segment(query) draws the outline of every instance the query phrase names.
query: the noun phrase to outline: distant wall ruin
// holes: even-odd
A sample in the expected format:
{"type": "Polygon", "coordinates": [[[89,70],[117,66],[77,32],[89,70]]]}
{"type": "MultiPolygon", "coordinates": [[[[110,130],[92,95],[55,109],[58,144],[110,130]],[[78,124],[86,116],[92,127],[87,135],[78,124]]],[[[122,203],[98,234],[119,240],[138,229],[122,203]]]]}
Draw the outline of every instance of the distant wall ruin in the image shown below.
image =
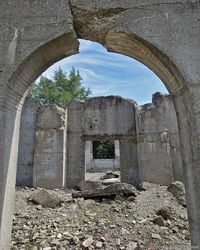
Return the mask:
{"type": "Polygon", "coordinates": [[[93,159],[85,159],[86,144],[94,140],[119,140],[120,163],[121,177],[123,181],[136,185],[143,180],[155,183],[167,185],[174,180],[182,180],[182,163],[176,115],[172,98],[156,92],[153,97],[152,103],[139,106],[133,101],[116,96],[102,97],[98,97],[92,98],[83,102],[73,102],[68,106],[65,118],[65,112],[54,105],[45,106],[38,109],[38,105],[32,101],[26,101],[22,112],[17,179],[17,185],[38,186],[49,188],[56,188],[65,186],[70,187],[76,186],[78,182],[85,179],[86,164],[93,159]],[[26,160],[22,160],[23,156],[26,160]]]}
{"type": "Polygon", "coordinates": [[[121,179],[122,181],[136,185],[140,182],[138,161],[137,154],[137,136],[136,127],[135,108],[135,104],[132,100],[127,100],[117,96],[109,96],[107,97],[99,97],[91,98],[83,102],[73,102],[68,106],[67,111],[68,126],[67,131],[67,152],[66,179],[68,187],[73,187],[76,183],[85,179],[85,142],[89,140],[120,140],[120,157],[121,179]]]}

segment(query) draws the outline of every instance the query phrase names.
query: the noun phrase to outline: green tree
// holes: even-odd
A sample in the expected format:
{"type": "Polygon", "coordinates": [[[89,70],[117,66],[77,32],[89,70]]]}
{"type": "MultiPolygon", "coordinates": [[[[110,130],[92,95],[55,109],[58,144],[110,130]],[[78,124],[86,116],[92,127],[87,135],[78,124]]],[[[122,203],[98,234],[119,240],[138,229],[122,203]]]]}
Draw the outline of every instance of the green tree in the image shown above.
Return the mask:
{"type": "Polygon", "coordinates": [[[114,159],[115,157],[115,149],[114,142],[112,141],[93,141],[93,158],[96,159],[114,159]]]}
{"type": "Polygon", "coordinates": [[[54,72],[54,75],[52,79],[46,78],[48,77],[42,76],[40,77],[39,82],[35,83],[30,89],[28,94],[28,98],[36,100],[38,100],[43,104],[55,104],[59,106],[60,107],[66,108],[67,104],[73,100],[77,100],[78,101],[87,99],[91,94],[92,93],[90,88],[85,89],[82,85],[82,79],[78,70],[72,69],[68,76],[60,67],[58,70],[54,72]]]}

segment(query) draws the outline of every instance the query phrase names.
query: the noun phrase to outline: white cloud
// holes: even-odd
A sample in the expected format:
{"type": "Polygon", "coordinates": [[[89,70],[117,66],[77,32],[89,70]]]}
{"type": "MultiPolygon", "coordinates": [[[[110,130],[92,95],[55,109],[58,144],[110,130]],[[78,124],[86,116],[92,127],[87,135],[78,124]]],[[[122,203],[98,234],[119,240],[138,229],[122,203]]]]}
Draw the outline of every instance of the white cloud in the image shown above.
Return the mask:
{"type": "Polygon", "coordinates": [[[66,72],[70,72],[72,67],[79,70],[81,75],[83,79],[83,86],[92,88],[93,95],[122,95],[122,96],[135,99],[139,103],[149,100],[150,101],[152,93],[156,91],[163,91],[167,93],[167,91],[159,78],[150,70],[142,64],[134,60],[129,57],[121,55],[114,53],[109,53],[99,44],[84,40],[80,40],[80,54],[74,55],[62,60],[55,64],[47,70],[44,74],[48,77],[52,77],[54,71],[60,67],[66,72]]]}

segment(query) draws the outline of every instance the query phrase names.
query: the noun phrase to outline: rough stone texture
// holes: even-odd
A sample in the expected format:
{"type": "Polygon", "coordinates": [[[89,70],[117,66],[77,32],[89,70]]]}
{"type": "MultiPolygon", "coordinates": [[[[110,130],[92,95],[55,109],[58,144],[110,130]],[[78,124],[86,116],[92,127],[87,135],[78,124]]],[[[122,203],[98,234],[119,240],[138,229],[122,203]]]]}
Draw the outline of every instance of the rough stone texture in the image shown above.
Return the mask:
{"type": "Polygon", "coordinates": [[[82,191],[87,190],[92,190],[100,188],[102,188],[103,185],[102,184],[100,181],[80,181],[82,182],[78,183],[77,187],[82,191]]]}
{"type": "Polygon", "coordinates": [[[115,170],[120,169],[120,154],[119,141],[114,141],[115,153],[115,158],[113,159],[94,159],[93,156],[93,150],[92,141],[86,141],[85,144],[85,167],[86,171],[93,172],[104,172],[110,170],[115,170]]]}
{"type": "Polygon", "coordinates": [[[168,188],[167,190],[173,194],[176,198],[179,203],[184,206],[186,206],[185,193],[185,188],[183,183],[179,181],[174,181],[176,182],[171,183],[168,188]]]}
{"type": "Polygon", "coordinates": [[[169,96],[165,96],[160,93],[154,94],[152,99],[153,103],[144,105],[138,113],[138,124],[139,142],[138,140],[139,156],[140,166],[142,170],[143,174],[142,175],[145,181],[161,184],[168,185],[174,180],[183,180],[182,164],[182,160],[180,150],[180,146],[176,113],[174,108],[173,99],[169,96]]]}
{"type": "Polygon", "coordinates": [[[19,186],[32,186],[33,184],[33,178],[34,156],[35,151],[36,135],[36,117],[39,106],[39,102],[34,101],[30,100],[27,99],[24,104],[23,106],[20,124],[19,148],[18,158],[17,169],[16,185],[19,186]]]}
{"type": "Polygon", "coordinates": [[[39,190],[35,191],[35,193],[31,196],[30,196],[29,200],[30,200],[45,207],[55,208],[55,207],[59,205],[61,201],[58,197],[47,190],[43,189],[41,189],[38,191],[39,190]]]}
{"type": "Polygon", "coordinates": [[[54,105],[43,105],[39,110],[37,120],[37,128],[43,130],[47,130],[59,128],[61,127],[61,128],[65,126],[65,117],[63,114],[63,109],[58,107],[54,105]]]}
{"type": "Polygon", "coordinates": [[[23,96],[29,85],[50,65],[62,58],[76,52],[78,43],[73,28],[71,13],[72,9],[75,30],[79,37],[102,42],[109,50],[124,54],[139,60],[155,72],[165,84],[173,96],[178,117],[178,123],[180,135],[180,141],[183,158],[184,181],[186,188],[186,196],[188,207],[192,245],[193,249],[200,249],[200,194],[199,189],[200,167],[200,111],[200,61],[199,38],[200,31],[199,18],[200,5],[198,0],[189,1],[185,0],[154,0],[150,2],[146,0],[138,1],[70,0],[71,6],[67,0],[29,1],[14,0],[10,1],[2,0],[0,4],[0,16],[1,20],[0,31],[1,36],[0,79],[0,163],[0,249],[9,249],[9,243],[11,228],[12,209],[17,160],[17,151],[21,106],[23,102],[23,96]]]}
{"type": "Polygon", "coordinates": [[[119,194],[126,194],[132,196],[137,196],[137,190],[131,184],[123,183],[114,183],[116,184],[112,184],[104,188],[92,190],[87,190],[79,192],[73,193],[72,192],[72,197],[75,198],[90,198],[107,197],[119,194]]]}
{"type": "Polygon", "coordinates": [[[67,144],[68,142],[67,151],[67,162],[66,171],[67,187],[73,187],[80,181],[85,179],[85,172],[84,168],[85,164],[85,141],[92,140],[120,140],[121,163],[120,161],[122,181],[136,185],[140,182],[138,161],[137,158],[137,149],[135,111],[135,104],[133,101],[122,99],[124,98],[113,96],[106,97],[98,97],[89,99],[84,102],[73,102],[68,107],[68,115],[67,144]]]}
{"type": "Polygon", "coordinates": [[[36,145],[34,159],[33,184],[37,187],[42,187],[50,189],[60,188],[64,186],[64,180],[65,156],[64,158],[65,152],[65,111],[55,105],[47,105],[40,108],[37,115],[37,128],[36,145]]]}

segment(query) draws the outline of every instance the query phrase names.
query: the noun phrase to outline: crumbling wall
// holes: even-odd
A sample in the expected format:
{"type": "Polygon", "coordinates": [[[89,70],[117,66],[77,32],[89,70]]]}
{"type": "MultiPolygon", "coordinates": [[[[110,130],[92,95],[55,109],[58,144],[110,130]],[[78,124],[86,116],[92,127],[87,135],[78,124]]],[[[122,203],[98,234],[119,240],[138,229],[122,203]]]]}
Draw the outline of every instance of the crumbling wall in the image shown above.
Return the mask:
{"type": "Polygon", "coordinates": [[[19,145],[17,169],[16,185],[21,186],[32,186],[33,184],[33,173],[34,161],[34,157],[36,138],[36,117],[39,106],[39,102],[27,99],[24,104],[23,107],[21,116],[20,127],[19,145]]]}
{"type": "Polygon", "coordinates": [[[64,186],[64,182],[65,152],[65,132],[66,134],[65,125],[65,111],[55,105],[46,105],[48,106],[43,106],[38,110],[37,119],[37,124],[36,145],[34,159],[33,184],[36,186],[42,187],[50,189],[60,188],[64,186]]]}
{"type": "Polygon", "coordinates": [[[137,141],[135,115],[135,102],[116,96],[110,96],[106,97],[98,97],[89,99],[84,102],[73,102],[68,107],[68,120],[67,143],[67,162],[66,171],[67,187],[74,187],[80,181],[85,179],[85,141],[90,140],[119,140],[121,145],[131,154],[128,154],[124,151],[121,152],[121,156],[124,160],[120,162],[122,177],[122,181],[134,184],[135,185],[140,182],[138,162],[137,159],[137,141]],[[132,146],[133,143],[135,147],[132,146]]]}
{"type": "Polygon", "coordinates": [[[177,121],[177,118],[174,106],[171,96],[166,96],[160,93],[155,93],[153,96],[152,103],[144,105],[138,113],[138,143],[139,157],[140,167],[142,171],[143,180],[147,181],[160,184],[169,184],[173,180],[182,180],[183,176],[182,169],[182,162],[180,150],[180,146],[177,121]]]}
{"type": "MultiPolygon", "coordinates": [[[[155,93],[153,97],[152,103],[141,106],[138,106],[135,102],[114,96],[92,98],[84,102],[73,102],[68,106],[66,122],[64,110],[58,108],[54,105],[40,107],[37,117],[37,142],[35,142],[36,122],[36,116],[38,104],[31,101],[25,103],[21,120],[21,133],[18,166],[17,185],[32,185],[34,180],[34,185],[49,188],[54,188],[63,187],[65,178],[67,187],[73,187],[80,181],[85,179],[85,173],[86,169],[106,170],[101,168],[105,162],[100,160],[94,160],[92,156],[91,142],[94,140],[119,140],[119,151],[116,157],[118,168],[120,165],[122,181],[134,184],[140,181],[140,176],[146,181],[162,184],[168,184],[173,180],[182,180],[182,162],[176,115],[172,98],[159,93],[155,93]],[[34,178],[33,175],[33,158],[34,160],[34,178]],[[67,142],[65,142],[65,136],[67,133],[67,142]],[[64,158],[67,157],[66,164],[64,158]]],[[[105,163],[114,166],[114,162],[105,163]]]]}

